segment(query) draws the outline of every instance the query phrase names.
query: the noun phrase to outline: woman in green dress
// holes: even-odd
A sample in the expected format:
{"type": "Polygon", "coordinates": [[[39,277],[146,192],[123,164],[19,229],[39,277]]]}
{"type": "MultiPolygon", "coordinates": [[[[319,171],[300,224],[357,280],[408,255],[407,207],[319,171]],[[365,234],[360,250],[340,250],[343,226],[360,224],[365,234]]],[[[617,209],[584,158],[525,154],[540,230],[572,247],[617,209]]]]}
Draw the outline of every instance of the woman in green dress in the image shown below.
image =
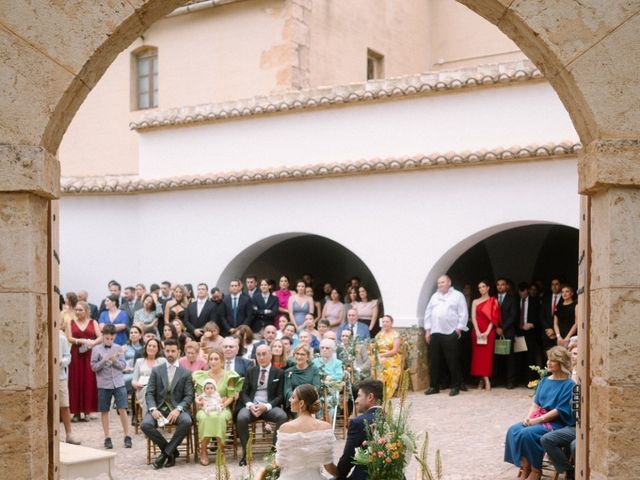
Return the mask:
{"type": "Polygon", "coordinates": [[[289,368],[285,371],[284,394],[284,403],[286,411],[290,413],[289,399],[297,386],[305,384],[310,384],[314,386],[318,389],[320,388],[320,373],[318,368],[311,363],[312,359],[311,349],[308,345],[301,343],[294,350],[295,365],[289,368]]]}
{"type": "Polygon", "coordinates": [[[223,371],[224,357],[221,349],[215,349],[209,353],[207,360],[210,370],[194,372],[192,376],[195,388],[196,395],[202,395],[204,383],[208,379],[213,379],[216,383],[218,392],[221,398],[221,411],[206,412],[202,410],[197,410],[196,417],[200,441],[200,463],[205,466],[209,464],[208,453],[208,446],[211,438],[217,438],[219,448],[225,443],[227,423],[232,417],[231,407],[242,388],[243,378],[233,371],[223,371]]]}

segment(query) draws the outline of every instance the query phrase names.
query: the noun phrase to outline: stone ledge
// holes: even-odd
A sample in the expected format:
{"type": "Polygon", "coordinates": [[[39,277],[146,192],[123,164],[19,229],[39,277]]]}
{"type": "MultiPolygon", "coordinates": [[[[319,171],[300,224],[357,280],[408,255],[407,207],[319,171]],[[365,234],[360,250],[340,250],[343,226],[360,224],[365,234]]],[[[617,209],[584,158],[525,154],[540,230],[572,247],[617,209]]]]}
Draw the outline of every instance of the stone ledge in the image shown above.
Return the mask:
{"type": "Polygon", "coordinates": [[[7,192],[29,192],[49,199],[59,197],[60,193],[59,179],[60,175],[60,164],[55,157],[42,147],[26,145],[0,145],[0,168],[3,173],[0,177],[0,191],[7,192]]]}
{"type": "Polygon", "coordinates": [[[129,124],[131,130],[142,130],[163,127],[185,125],[261,115],[328,107],[341,106],[345,104],[385,100],[391,98],[405,98],[415,96],[424,96],[471,88],[499,86],[528,81],[543,81],[543,74],[528,60],[503,63],[449,71],[441,71],[331,87],[323,87],[232,101],[181,107],[149,114],[129,124]]]}
{"type": "Polygon", "coordinates": [[[192,176],[184,176],[153,179],[145,179],[135,176],[85,177],[62,177],[62,195],[123,194],[152,193],[156,192],[200,188],[214,188],[228,186],[269,183],[372,174],[388,173],[474,165],[481,165],[540,160],[546,160],[577,155],[582,149],[581,144],[573,143],[558,144],[543,146],[516,147],[508,149],[466,153],[453,153],[366,160],[329,164],[318,164],[245,171],[212,173],[192,176]]]}
{"type": "Polygon", "coordinates": [[[640,187],[640,139],[612,139],[610,140],[597,140],[586,146],[585,151],[579,161],[579,191],[583,194],[592,194],[609,187],[640,187]]]}

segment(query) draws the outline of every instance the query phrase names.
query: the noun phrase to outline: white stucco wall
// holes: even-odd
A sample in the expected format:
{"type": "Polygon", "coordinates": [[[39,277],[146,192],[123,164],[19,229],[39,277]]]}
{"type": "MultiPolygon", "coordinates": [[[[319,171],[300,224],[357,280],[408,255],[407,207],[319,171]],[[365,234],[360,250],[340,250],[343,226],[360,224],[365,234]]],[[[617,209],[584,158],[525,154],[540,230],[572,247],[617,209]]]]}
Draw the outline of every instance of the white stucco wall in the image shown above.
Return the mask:
{"type": "MultiPolygon", "coordinates": [[[[124,285],[141,281],[147,284],[164,280],[216,284],[225,268],[239,253],[263,239],[291,232],[301,232],[321,235],[342,244],[363,260],[376,278],[384,299],[386,311],[394,315],[399,326],[414,324],[438,273],[445,271],[458,256],[475,243],[511,226],[545,222],[577,226],[579,214],[576,159],[565,159],[487,166],[479,166],[250,186],[181,191],[133,196],[64,197],[61,201],[61,284],[64,291],[86,288],[95,303],[106,293],[106,282],[114,277],[124,285]]],[[[264,250],[253,248],[256,255],[264,250]]]]}
{"type": "Polygon", "coordinates": [[[472,151],[568,141],[577,141],[577,136],[566,111],[551,87],[545,83],[529,83],[510,87],[475,90],[457,93],[357,105],[220,122],[195,126],[140,131],[139,140],[140,176],[148,178],[225,171],[336,162],[421,154],[472,151]]]}

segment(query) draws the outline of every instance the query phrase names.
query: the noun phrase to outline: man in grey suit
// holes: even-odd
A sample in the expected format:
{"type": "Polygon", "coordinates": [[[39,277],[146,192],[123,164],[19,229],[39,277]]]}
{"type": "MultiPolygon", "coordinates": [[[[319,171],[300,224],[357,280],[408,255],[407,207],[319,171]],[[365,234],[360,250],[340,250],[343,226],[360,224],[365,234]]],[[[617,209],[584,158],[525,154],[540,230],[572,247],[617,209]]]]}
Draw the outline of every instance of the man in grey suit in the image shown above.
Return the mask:
{"type": "Polygon", "coordinates": [[[149,409],[142,422],[141,428],[145,435],[159,447],[161,452],[153,464],[154,469],[174,467],[177,455],[177,447],[189,432],[192,422],[190,411],[191,405],[194,399],[194,389],[190,371],[178,365],[179,351],[177,341],[169,338],[165,343],[164,352],[167,363],[153,368],[147,387],[146,396],[146,403],[149,409]],[[156,427],[166,424],[175,424],[174,434],[168,442],[156,427]]]}
{"type": "Polygon", "coordinates": [[[124,289],[123,301],[121,302],[120,309],[124,311],[127,314],[130,328],[133,323],[134,316],[136,311],[142,309],[143,307],[141,300],[137,299],[135,295],[135,291],[134,287],[129,286],[124,289]]]}

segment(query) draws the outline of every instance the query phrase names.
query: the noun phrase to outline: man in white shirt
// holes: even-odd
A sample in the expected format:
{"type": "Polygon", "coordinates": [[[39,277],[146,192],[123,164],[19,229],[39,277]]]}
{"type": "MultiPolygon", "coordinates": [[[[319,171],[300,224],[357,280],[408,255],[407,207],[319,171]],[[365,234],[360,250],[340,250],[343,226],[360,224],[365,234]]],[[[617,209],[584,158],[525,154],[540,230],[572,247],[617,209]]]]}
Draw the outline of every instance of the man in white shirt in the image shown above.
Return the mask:
{"type": "Polygon", "coordinates": [[[463,331],[467,330],[468,313],[466,301],[464,295],[451,286],[451,280],[446,274],[437,279],[437,290],[432,296],[426,309],[424,318],[425,338],[428,345],[428,355],[430,375],[430,386],[424,393],[428,395],[439,393],[441,366],[441,358],[444,358],[451,376],[450,396],[458,395],[462,382],[459,358],[459,341],[463,331]]]}

